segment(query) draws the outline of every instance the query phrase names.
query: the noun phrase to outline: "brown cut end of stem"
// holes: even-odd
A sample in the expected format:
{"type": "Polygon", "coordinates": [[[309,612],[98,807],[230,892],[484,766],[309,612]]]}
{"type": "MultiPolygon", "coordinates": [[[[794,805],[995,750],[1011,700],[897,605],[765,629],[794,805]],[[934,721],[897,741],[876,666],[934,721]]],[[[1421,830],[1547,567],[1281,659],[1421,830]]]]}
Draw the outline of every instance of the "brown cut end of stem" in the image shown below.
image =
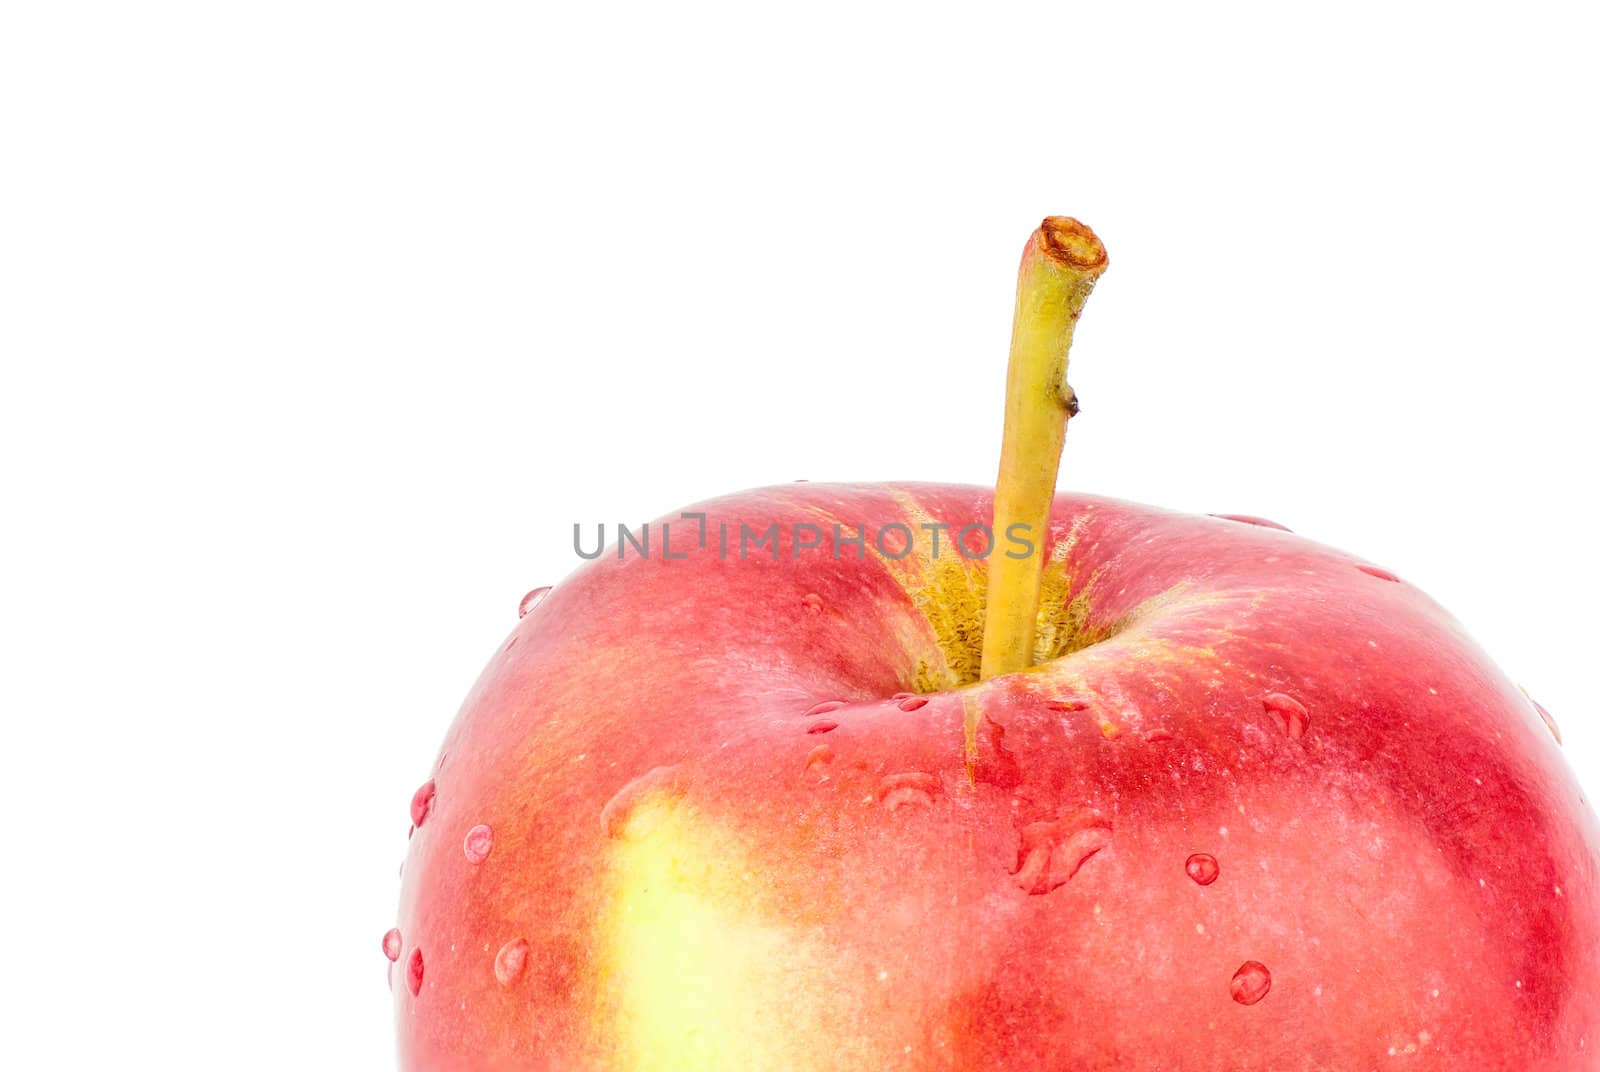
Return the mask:
{"type": "Polygon", "coordinates": [[[1053,259],[1067,267],[1082,270],[1104,269],[1108,262],[1107,251],[1096,234],[1086,225],[1071,217],[1051,216],[1043,220],[1039,229],[1042,250],[1053,259]]]}

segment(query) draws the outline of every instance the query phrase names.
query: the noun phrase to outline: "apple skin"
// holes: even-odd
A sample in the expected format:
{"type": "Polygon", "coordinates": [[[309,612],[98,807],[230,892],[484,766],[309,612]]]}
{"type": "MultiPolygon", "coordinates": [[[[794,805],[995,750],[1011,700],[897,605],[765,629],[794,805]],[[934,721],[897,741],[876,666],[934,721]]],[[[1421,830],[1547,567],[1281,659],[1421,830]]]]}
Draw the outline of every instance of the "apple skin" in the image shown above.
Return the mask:
{"type": "Polygon", "coordinates": [[[981,593],[985,564],[951,553],[929,563],[924,532],[910,558],[833,556],[831,526],[988,522],[990,492],[958,486],[795,484],[707,502],[709,546],[697,548],[694,523],[673,519],[673,559],[605,556],[582,567],[523,619],[472,690],[445,742],[404,866],[393,989],[404,1070],[1134,1070],[1579,1070],[1600,1068],[1600,829],[1538,711],[1433,601],[1386,571],[1276,528],[1069,494],[1055,498],[1050,545],[1062,584],[1046,598],[1080,608],[1079,649],[1024,673],[896,701],[893,695],[956,681],[971,616],[935,629],[926,614],[981,593]],[[738,523],[783,527],[781,556],[737,557],[738,523]],[[790,527],[808,522],[830,533],[823,548],[791,554],[790,527]],[[964,726],[969,710],[980,720],[970,768],[964,726]],[[714,533],[728,520],[735,550],[722,559],[714,533]]]}

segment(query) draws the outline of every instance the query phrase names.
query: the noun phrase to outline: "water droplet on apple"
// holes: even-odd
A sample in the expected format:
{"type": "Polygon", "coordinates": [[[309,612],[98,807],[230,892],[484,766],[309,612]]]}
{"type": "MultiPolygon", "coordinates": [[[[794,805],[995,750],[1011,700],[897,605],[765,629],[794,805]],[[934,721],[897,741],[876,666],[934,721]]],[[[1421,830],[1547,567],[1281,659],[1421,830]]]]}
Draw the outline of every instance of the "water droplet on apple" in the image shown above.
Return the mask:
{"type": "Polygon", "coordinates": [[[493,845],[493,834],[489,825],[479,824],[469,830],[463,842],[463,849],[466,859],[474,865],[483,863],[491,853],[493,845]]]}
{"type": "Polygon", "coordinates": [[[1563,743],[1561,732],[1558,725],[1548,710],[1539,702],[1528,695],[1528,699],[1544,723],[1558,745],[1563,743]]]}
{"type": "Polygon", "coordinates": [[[1073,878],[1088,859],[1109,845],[1111,838],[1111,824],[1092,811],[1082,810],[1056,820],[1031,823],[1021,829],[1017,862],[1013,877],[1019,888],[1031,895],[1042,895],[1060,887],[1073,878]]]}
{"type": "Polygon", "coordinates": [[[420,993],[424,972],[424,961],[421,949],[417,948],[413,950],[407,965],[406,978],[408,988],[414,997],[420,993]]]}
{"type": "Polygon", "coordinates": [[[805,711],[802,717],[809,718],[839,710],[847,705],[845,701],[839,700],[826,700],[813,705],[805,711]]]}
{"type": "Polygon", "coordinates": [[[1273,716],[1280,729],[1290,738],[1301,738],[1309,725],[1309,715],[1305,706],[1293,698],[1282,693],[1273,692],[1266,695],[1263,699],[1263,704],[1266,711],[1273,716]]]}
{"type": "Polygon", "coordinates": [[[494,964],[494,973],[497,981],[501,986],[509,987],[519,980],[525,969],[530,945],[524,940],[519,938],[508,942],[497,953],[494,964]]]}
{"type": "Polygon", "coordinates": [[[551,585],[530,590],[520,601],[518,610],[519,619],[527,616],[545,599],[552,590],[551,585]]]}
{"type": "Polygon", "coordinates": [[[1256,1004],[1267,995],[1271,987],[1271,977],[1267,968],[1258,961],[1246,961],[1235,973],[1230,983],[1230,992],[1234,1001],[1242,1005],[1248,1006],[1256,1004]]]}
{"type": "Polygon", "coordinates": [[[430,780],[419,788],[413,796],[410,807],[410,814],[414,828],[420,828],[428,817],[432,809],[435,797],[435,783],[430,780]]]}
{"type": "Polygon", "coordinates": [[[883,807],[892,812],[906,806],[931,807],[941,788],[938,778],[930,773],[912,771],[886,776],[880,783],[877,796],[883,807]]]}
{"type": "Polygon", "coordinates": [[[899,709],[905,712],[913,712],[927,705],[929,701],[926,696],[914,695],[899,700],[897,705],[899,709]]]}
{"type": "Polygon", "coordinates": [[[383,936],[382,943],[383,953],[390,962],[394,962],[398,960],[402,950],[402,937],[398,927],[390,930],[383,936]]]}
{"type": "Polygon", "coordinates": [[[811,614],[818,614],[822,611],[824,604],[820,596],[815,593],[809,593],[802,598],[802,603],[806,611],[811,614]]]}
{"type": "Polygon", "coordinates": [[[977,740],[977,754],[968,764],[968,774],[975,782],[991,785],[1009,793],[1024,781],[1021,767],[1016,757],[1005,745],[1005,728],[984,711],[979,721],[977,740]]]}
{"type": "Polygon", "coordinates": [[[675,806],[683,791],[677,768],[670,766],[658,766],[631,780],[615,793],[600,811],[600,826],[607,836],[616,839],[631,841],[643,840],[656,830],[675,806]]]}
{"type": "Polygon", "coordinates": [[[1293,532],[1287,527],[1274,521],[1257,516],[1241,514],[1215,514],[1210,515],[1219,519],[1250,525],[1268,528],[1286,532],[1293,532]]]}
{"type": "Polygon", "coordinates": [[[1188,857],[1185,864],[1185,870],[1188,876],[1197,884],[1201,886],[1208,886],[1217,880],[1220,870],[1218,862],[1214,856],[1204,853],[1195,853],[1188,857]]]}
{"type": "Polygon", "coordinates": [[[1378,579],[1390,582],[1398,582],[1400,578],[1390,571],[1374,565],[1366,564],[1362,564],[1357,567],[1361,572],[1378,579]]]}
{"type": "Polygon", "coordinates": [[[806,732],[809,734],[820,734],[830,732],[838,728],[839,722],[828,719],[821,719],[808,726],[806,732]]]}

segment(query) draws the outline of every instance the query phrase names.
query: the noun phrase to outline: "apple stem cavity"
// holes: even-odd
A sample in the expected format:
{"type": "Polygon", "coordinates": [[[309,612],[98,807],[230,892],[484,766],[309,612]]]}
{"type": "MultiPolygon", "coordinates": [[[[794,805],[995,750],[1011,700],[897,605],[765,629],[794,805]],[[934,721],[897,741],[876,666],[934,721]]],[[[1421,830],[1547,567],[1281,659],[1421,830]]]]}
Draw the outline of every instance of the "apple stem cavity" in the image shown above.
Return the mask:
{"type": "Polygon", "coordinates": [[[1109,263],[1105,248],[1091,229],[1073,218],[1054,216],[1046,218],[1028,240],[1020,265],[1007,379],[1003,441],[994,500],[995,539],[1012,545],[1013,534],[1032,544],[1032,552],[1019,558],[996,553],[989,560],[980,680],[1023,670],[1033,665],[1042,576],[1046,558],[1045,542],[1067,423],[1079,408],[1067,379],[1068,355],[1077,321],[1092,288],[1109,263]]]}

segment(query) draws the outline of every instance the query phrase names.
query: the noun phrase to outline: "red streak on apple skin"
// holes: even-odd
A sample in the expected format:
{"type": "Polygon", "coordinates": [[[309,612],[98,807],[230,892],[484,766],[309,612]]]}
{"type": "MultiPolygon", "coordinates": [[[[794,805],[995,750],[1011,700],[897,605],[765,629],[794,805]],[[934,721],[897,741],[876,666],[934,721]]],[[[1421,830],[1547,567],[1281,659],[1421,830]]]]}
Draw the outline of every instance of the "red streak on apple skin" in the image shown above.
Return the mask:
{"type": "MultiPolygon", "coordinates": [[[[934,573],[920,554],[899,563],[821,550],[720,560],[714,539],[682,561],[603,558],[583,566],[517,627],[518,646],[489,664],[446,739],[450,760],[408,853],[398,922],[408,944],[427,950],[427,977],[395,989],[402,1069],[603,1072],[619,1069],[618,965],[601,963],[622,835],[671,838],[678,829],[714,830],[731,859],[699,861],[718,913],[773,940],[769,976],[746,979],[739,995],[778,1038],[796,1008],[823,1009],[806,1069],[1158,1068],[1172,1072],[1280,1072],[1398,1067],[1391,1045],[1412,1069],[1578,1072],[1600,1066],[1600,829],[1537,712],[1444,611],[1409,584],[1377,583],[1354,558],[1285,532],[1083,496],[1057,497],[1050,540],[1103,639],[1052,664],[943,697],[913,713],[870,700],[923,692],[945,658],[918,604],[934,573]],[[1229,863],[1226,879],[1201,889],[1178,865],[1202,845],[1229,863]],[[495,852],[476,867],[463,857],[459,832],[494,815],[495,852]],[[800,712],[840,696],[854,705],[821,745],[800,712]],[[1292,737],[1264,706],[1270,693],[1289,697],[1310,715],[1292,737]],[[968,703],[982,711],[974,781],[968,781],[962,724],[968,703]],[[630,801],[667,799],[676,817],[650,832],[658,807],[628,822],[630,801]],[[528,944],[512,988],[495,953],[518,939],[528,944]],[[1270,996],[1240,1005],[1261,989],[1248,964],[1270,966],[1270,996]],[[1102,716],[1129,732],[1107,741],[1102,716]]],[[[708,525],[880,524],[987,521],[989,493],[973,487],[800,484],[707,502],[708,525]]]]}

